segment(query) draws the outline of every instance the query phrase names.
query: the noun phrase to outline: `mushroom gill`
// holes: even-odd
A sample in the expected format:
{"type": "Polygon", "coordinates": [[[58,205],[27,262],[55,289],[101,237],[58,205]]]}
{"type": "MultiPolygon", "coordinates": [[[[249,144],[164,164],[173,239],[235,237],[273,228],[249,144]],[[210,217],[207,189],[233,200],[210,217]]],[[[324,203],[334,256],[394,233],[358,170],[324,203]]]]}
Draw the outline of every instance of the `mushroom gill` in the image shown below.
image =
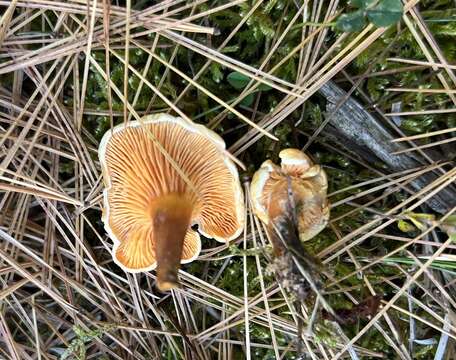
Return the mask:
{"type": "Polygon", "coordinates": [[[99,155],[106,186],[104,193],[104,221],[106,230],[114,242],[113,255],[115,262],[125,270],[131,272],[149,271],[157,266],[157,283],[160,289],[167,290],[176,286],[179,264],[192,261],[198,256],[201,246],[199,235],[190,227],[197,223],[199,233],[220,241],[231,240],[239,235],[243,227],[243,197],[236,167],[226,155],[224,142],[218,135],[204,127],[182,119],[163,114],[145,117],[141,120],[118,126],[106,133],[100,145],[99,155]],[[157,141],[163,149],[156,146],[157,141]]]}

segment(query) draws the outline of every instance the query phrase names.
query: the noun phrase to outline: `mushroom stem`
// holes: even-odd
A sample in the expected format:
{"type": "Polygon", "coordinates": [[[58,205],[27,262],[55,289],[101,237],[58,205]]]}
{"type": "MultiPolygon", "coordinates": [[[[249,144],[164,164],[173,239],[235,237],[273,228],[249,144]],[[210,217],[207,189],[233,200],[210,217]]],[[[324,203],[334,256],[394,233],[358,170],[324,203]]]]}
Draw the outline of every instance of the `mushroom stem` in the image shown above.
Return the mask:
{"type": "Polygon", "coordinates": [[[160,197],[154,205],[155,209],[153,216],[153,225],[154,237],[156,240],[155,248],[157,263],[157,288],[162,291],[167,291],[178,286],[178,272],[180,264],[185,236],[190,224],[191,216],[193,207],[191,202],[181,194],[170,194],[165,196],[160,197]]]}

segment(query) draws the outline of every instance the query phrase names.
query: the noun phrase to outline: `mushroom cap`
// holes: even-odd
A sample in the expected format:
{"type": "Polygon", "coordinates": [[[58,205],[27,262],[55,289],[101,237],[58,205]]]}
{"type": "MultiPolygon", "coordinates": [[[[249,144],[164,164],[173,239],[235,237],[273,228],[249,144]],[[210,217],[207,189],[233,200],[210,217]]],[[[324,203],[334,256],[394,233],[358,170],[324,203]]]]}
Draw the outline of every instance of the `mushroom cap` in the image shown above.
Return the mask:
{"type": "Polygon", "coordinates": [[[102,218],[105,229],[114,244],[112,254],[115,263],[128,272],[140,272],[153,270],[156,266],[153,220],[157,205],[163,197],[171,194],[186,203],[191,204],[191,212],[189,228],[185,236],[181,259],[181,263],[187,263],[196,259],[201,251],[201,242],[198,233],[191,229],[191,225],[198,225],[198,232],[206,237],[225,242],[238,237],[244,227],[244,206],[243,195],[236,167],[226,152],[224,140],[214,132],[201,125],[176,117],[165,114],[156,114],[143,117],[140,121],[134,121],[116,126],[105,134],[99,146],[99,159],[101,164],[105,186],[103,194],[104,207],[102,218]],[[154,138],[174,161],[174,165],[170,162],[155,143],[154,138]],[[180,172],[185,174],[186,179],[181,176],[180,172]]]}
{"type": "Polygon", "coordinates": [[[266,160],[255,173],[252,179],[250,192],[252,205],[254,212],[266,225],[285,214],[289,204],[289,191],[291,187],[295,209],[299,236],[302,241],[308,240],[320,232],[326,225],[329,219],[329,206],[326,198],[327,188],[327,178],[323,169],[318,165],[314,165],[311,159],[299,149],[285,149],[280,152],[281,166],[276,165],[270,160],[266,160]]]}

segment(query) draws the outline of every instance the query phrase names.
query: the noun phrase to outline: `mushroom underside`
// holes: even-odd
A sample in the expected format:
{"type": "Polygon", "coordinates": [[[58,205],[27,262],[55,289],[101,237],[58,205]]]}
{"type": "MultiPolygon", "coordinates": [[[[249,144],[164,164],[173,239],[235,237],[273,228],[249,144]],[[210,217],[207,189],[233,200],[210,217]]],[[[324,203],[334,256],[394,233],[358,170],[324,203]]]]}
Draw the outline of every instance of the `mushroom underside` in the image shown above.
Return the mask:
{"type": "Polygon", "coordinates": [[[172,267],[176,274],[180,263],[192,261],[198,256],[201,246],[199,235],[191,229],[191,225],[197,223],[201,234],[218,239],[230,239],[239,233],[243,225],[239,209],[242,204],[242,196],[236,170],[220,148],[220,144],[200,131],[188,129],[191,125],[178,118],[172,118],[174,121],[162,121],[156,117],[152,117],[140,126],[134,121],[125,127],[116,128],[101,142],[106,144],[104,149],[99,151],[107,188],[105,192],[105,226],[114,243],[113,258],[125,270],[131,272],[147,271],[157,267],[169,275],[172,267]],[[154,143],[158,141],[164,150],[165,154],[154,143]],[[173,159],[174,165],[170,162],[167,156],[173,159]]]}

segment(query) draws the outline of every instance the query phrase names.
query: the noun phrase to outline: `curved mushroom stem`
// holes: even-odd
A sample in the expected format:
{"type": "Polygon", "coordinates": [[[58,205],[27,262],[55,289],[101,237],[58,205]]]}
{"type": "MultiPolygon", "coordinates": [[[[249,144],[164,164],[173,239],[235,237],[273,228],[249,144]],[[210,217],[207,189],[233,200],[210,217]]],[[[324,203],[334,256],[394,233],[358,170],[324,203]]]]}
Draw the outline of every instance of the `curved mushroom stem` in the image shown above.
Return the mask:
{"type": "Polygon", "coordinates": [[[156,240],[155,249],[157,264],[157,288],[162,291],[167,291],[178,286],[178,270],[179,270],[185,236],[190,224],[192,209],[192,203],[181,194],[170,194],[159,198],[155,204],[155,210],[153,216],[153,225],[154,237],[156,240]]]}

